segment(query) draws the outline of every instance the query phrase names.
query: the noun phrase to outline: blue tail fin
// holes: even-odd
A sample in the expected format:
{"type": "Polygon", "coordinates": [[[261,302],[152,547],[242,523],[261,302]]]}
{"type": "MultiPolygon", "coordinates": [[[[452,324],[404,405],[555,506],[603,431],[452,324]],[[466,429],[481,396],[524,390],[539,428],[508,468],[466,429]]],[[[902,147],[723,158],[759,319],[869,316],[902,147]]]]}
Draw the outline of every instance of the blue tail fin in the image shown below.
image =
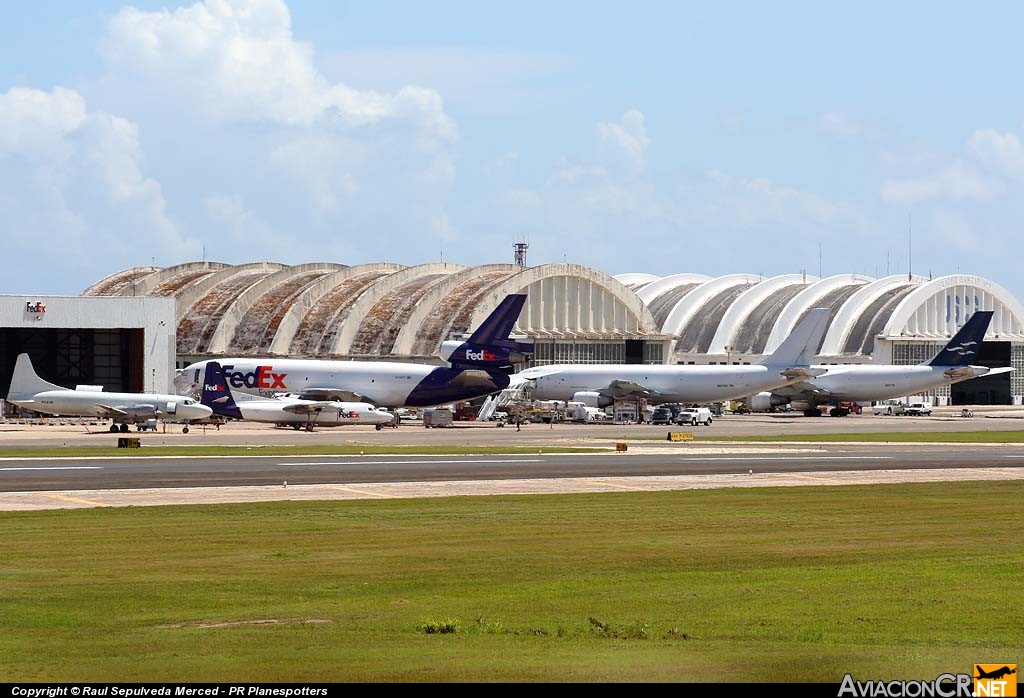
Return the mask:
{"type": "Polygon", "coordinates": [[[236,404],[226,381],[221,365],[215,361],[209,361],[206,365],[201,395],[201,404],[210,407],[215,415],[239,419],[243,418],[241,412],[236,404]]]}
{"type": "Polygon", "coordinates": [[[498,306],[480,325],[465,342],[451,340],[443,342],[440,348],[441,357],[448,360],[452,367],[468,369],[502,369],[527,360],[525,354],[533,353],[533,344],[508,339],[526,300],[526,294],[509,294],[498,306]]]}
{"type": "Polygon", "coordinates": [[[960,366],[969,365],[975,360],[993,315],[993,311],[976,311],[945,347],[928,364],[934,366],[960,366]]]}
{"type": "Polygon", "coordinates": [[[472,334],[467,341],[471,344],[522,350],[514,345],[521,344],[508,339],[510,334],[519,316],[527,298],[526,294],[509,294],[472,334]]]}

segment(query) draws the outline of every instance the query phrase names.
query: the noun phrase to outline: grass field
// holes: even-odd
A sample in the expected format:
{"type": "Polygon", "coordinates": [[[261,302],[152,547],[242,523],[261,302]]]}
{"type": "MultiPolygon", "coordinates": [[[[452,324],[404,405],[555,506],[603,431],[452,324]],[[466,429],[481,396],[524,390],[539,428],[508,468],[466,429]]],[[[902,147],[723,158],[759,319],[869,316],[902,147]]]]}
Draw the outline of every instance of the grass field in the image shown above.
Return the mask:
{"type": "Polygon", "coordinates": [[[333,681],[337,680],[838,681],[846,671],[858,678],[930,677],[945,671],[967,671],[973,662],[1017,662],[1022,648],[1019,621],[1023,482],[906,485],[296,503],[0,513],[0,674],[4,681],[333,681]],[[448,619],[458,620],[455,634],[427,634],[424,626],[439,627],[448,619]]]}
{"type": "Polygon", "coordinates": [[[493,454],[534,454],[540,451],[547,453],[588,453],[609,451],[612,447],[516,446],[398,445],[306,445],[294,446],[258,445],[254,446],[146,446],[136,449],[94,446],[76,447],[49,447],[10,449],[0,447],[0,458],[104,457],[201,456],[236,456],[255,455],[278,456],[321,455],[470,455],[493,454]]]}

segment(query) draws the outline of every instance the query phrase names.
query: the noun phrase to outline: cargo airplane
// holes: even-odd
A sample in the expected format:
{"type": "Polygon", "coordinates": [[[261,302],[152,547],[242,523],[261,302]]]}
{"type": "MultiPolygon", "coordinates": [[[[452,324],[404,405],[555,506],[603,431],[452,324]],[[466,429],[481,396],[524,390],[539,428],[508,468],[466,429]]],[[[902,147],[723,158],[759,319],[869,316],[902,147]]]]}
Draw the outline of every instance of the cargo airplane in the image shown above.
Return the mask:
{"type": "Polygon", "coordinates": [[[770,390],[794,382],[803,381],[826,372],[824,367],[812,369],[810,363],[821,342],[829,320],[829,309],[811,309],[773,354],[765,357],[758,365],[648,365],[638,364],[590,365],[548,365],[530,368],[516,374],[515,379],[520,382],[532,381],[532,398],[541,400],[579,401],[590,407],[610,406],[616,398],[642,397],[653,403],[706,403],[736,399],[749,395],[753,386],[760,386],[756,392],[770,390]]]}
{"type": "Polygon", "coordinates": [[[789,404],[803,410],[806,416],[820,416],[820,405],[834,405],[829,412],[833,416],[846,416],[850,410],[842,406],[842,402],[871,402],[919,394],[940,387],[987,375],[996,375],[1012,371],[1010,367],[992,368],[970,364],[976,357],[993,315],[993,311],[976,311],[942,350],[928,362],[916,365],[865,365],[821,366],[815,368],[827,368],[829,373],[757,394],[745,400],[753,411],[766,411],[773,407],[789,404]]]}
{"type": "MultiPolygon", "coordinates": [[[[525,302],[526,294],[513,294],[506,297],[467,340],[442,342],[440,354],[450,365],[440,366],[403,362],[341,361],[333,360],[226,358],[218,360],[228,385],[235,390],[247,389],[267,393],[289,393],[305,399],[365,402],[384,407],[427,407],[469,400],[504,390],[509,384],[508,367],[523,360],[524,354],[532,351],[532,345],[511,340],[509,336],[525,302]]],[[[209,360],[190,364],[175,380],[176,390],[182,394],[198,395],[209,360]]]]}
{"type": "Polygon", "coordinates": [[[22,353],[17,358],[7,400],[12,403],[32,411],[55,415],[76,416],[86,416],[112,419],[111,432],[128,432],[128,424],[140,424],[152,419],[185,423],[183,432],[188,433],[188,422],[209,418],[212,413],[211,408],[198,404],[194,399],[177,395],[138,393],[113,393],[95,389],[68,389],[41,379],[35,372],[28,354],[22,353]]]}
{"type": "Polygon", "coordinates": [[[226,380],[221,366],[217,361],[207,361],[200,402],[219,416],[248,421],[290,425],[297,430],[313,431],[314,426],[333,426],[358,424],[375,425],[379,431],[384,424],[393,422],[395,415],[365,402],[313,401],[287,396],[268,398],[239,393],[237,402],[226,380]]]}

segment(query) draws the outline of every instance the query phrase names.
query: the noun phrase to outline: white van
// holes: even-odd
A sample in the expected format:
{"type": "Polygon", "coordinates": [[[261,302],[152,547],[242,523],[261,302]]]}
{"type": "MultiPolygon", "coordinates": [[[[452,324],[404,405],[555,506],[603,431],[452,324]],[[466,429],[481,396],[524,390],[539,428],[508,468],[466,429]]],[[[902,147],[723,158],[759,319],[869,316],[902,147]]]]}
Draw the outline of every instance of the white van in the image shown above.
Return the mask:
{"type": "Polygon", "coordinates": [[[680,411],[677,416],[677,423],[681,425],[690,425],[692,426],[703,425],[707,426],[712,424],[712,412],[707,408],[699,407],[697,408],[686,408],[680,411]]]}

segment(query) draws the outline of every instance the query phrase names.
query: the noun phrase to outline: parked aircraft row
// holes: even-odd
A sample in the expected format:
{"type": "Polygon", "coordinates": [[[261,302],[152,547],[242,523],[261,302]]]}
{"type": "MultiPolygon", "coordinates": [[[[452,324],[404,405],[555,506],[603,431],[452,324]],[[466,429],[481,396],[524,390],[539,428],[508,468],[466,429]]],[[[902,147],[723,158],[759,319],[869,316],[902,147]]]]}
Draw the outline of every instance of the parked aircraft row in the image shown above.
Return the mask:
{"type": "Polygon", "coordinates": [[[111,417],[117,430],[155,417],[186,422],[218,415],[310,427],[314,424],[383,423],[393,417],[377,407],[426,407],[470,400],[502,391],[510,386],[530,386],[535,399],[581,402],[591,407],[604,407],[621,397],[643,397],[653,403],[704,403],[746,399],[754,410],[790,403],[816,415],[819,405],[837,405],[847,401],[875,401],[917,393],[984,375],[1010,371],[972,365],[993,314],[989,311],[977,311],[942,351],[926,364],[914,366],[857,365],[831,366],[810,364],[828,326],[829,309],[810,309],[778,349],[755,365],[550,365],[526,369],[510,378],[508,370],[525,359],[533,345],[512,340],[509,336],[527,298],[522,294],[508,295],[466,341],[445,341],[438,349],[447,366],[391,362],[232,358],[192,363],[175,380],[176,395],[117,393],[64,389],[36,376],[27,354],[18,358],[8,400],[43,413],[111,417]],[[287,393],[289,397],[271,400],[250,395],[245,390],[276,394],[287,393]]]}

